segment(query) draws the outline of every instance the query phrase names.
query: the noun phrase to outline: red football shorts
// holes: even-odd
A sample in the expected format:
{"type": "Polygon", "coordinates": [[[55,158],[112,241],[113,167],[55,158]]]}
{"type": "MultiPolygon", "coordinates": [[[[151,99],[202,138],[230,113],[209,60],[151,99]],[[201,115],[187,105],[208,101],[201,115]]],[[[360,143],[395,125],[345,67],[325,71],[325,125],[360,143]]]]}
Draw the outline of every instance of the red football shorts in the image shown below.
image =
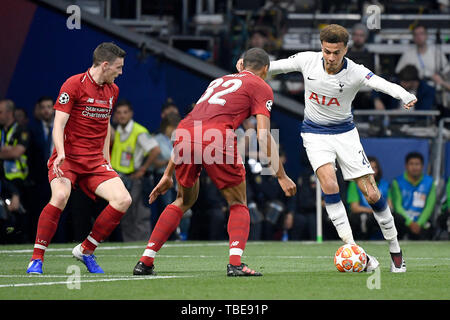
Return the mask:
{"type": "MultiPolygon", "coordinates": [[[[95,192],[98,186],[103,182],[119,176],[111,167],[109,163],[102,157],[89,159],[81,158],[76,160],[66,157],[66,158],[60,168],[63,172],[63,176],[71,181],[73,188],[77,184],[88,196],[94,200],[97,198],[95,192]]],[[[56,153],[54,153],[48,162],[48,177],[50,182],[57,177],[53,170],[53,162],[56,158],[56,153]]]]}
{"type": "Polygon", "coordinates": [[[219,149],[199,143],[195,143],[188,141],[178,141],[174,142],[175,168],[176,181],[185,188],[192,188],[200,175],[202,168],[204,168],[210,178],[219,190],[240,185],[245,179],[245,168],[241,157],[237,151],[237,142],[234,143],[234,148],[229,149],[225,148],[219,149]]]}

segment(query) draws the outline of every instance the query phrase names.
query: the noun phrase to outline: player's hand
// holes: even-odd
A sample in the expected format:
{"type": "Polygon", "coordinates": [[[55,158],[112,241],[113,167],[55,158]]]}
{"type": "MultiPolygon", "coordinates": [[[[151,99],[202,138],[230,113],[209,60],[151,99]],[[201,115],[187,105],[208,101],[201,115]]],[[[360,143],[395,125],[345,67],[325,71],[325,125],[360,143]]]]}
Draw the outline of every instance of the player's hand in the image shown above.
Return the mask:
{"type": "Polygon", "coordinates": [[[409,225],[411,232],[413,232],[415,234],[420,234],[421,229],[420,225],[415,222],[411,222],[410,227],[409,225]]]}
{"type": "Polygon", "coordinates": [[[60,167],[63,163],[65,159],[65,155],[58,155],[54,161],[53,166],[53,173],[59,178],[61,178],[64,174],[60,167]]]}
{"type": "Polygon", "coordinates": [[[287,197],[290,197],[295,195],[297,190],[296,185],[287,175],[277,179],[282,189],[287,197]]]}
{"type": "Polygon", "coordinates": [[[238,71],[239,72],[243,71],[244,69],[243,59],[241,58],[237,61],[236,66],[236,68],[238,71]]]}
{"type": "Polygon", "coordinates": [[[173,185],[173,180],[172,178],[165,175],[163,175],[163,176],[157,185],[152,191],[149,196],[149,204],[151,204],[156,200],[159,195],[162,195],[166,193],[173,185]]]}
{"type": "Polygon", "coordinates": [[[406,109],[409,109],[414,106],[414,105],[417,101],[417,99],[412,100],[414,101],[409,102],[409,103],[404,105],[405,110],[406,109]]]}
{"type": "Polygon", "coordinates": [[[145,175],[146,171],[141,169],[138,170],[132,174],[130,176],[131,179],[136,180],[140,179],[141,178],[145,175]]]}

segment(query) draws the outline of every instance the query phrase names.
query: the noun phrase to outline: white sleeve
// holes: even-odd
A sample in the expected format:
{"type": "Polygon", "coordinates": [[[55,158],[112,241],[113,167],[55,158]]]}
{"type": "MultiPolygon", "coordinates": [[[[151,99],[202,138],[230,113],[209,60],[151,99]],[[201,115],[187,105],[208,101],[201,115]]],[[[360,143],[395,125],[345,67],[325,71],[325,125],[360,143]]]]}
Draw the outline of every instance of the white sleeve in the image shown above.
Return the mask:
{"type": "Polygon", "coordinates": [[[303,68],[307,59],[309,59],[313,52],[301,52],[287,58],[274,61],[271,61],[270,64],[268,75],[274,75],[282,73],[297,72],[303,72],[303,68]]]}
{"type": "Polygon", "coordinates": [[[417,99],[415,95],[411,94],[402,87],[394,83],[388,81],[374,74],[370,76],[366,76],[363,81],[363,84],[377,91],[380,91],[402,101],[405,105],[412,101],[417,99]]]}
{"type": "Polygon", "coordinates": [[[149,133],[142,133],[138,135],[137,141],[141,147],[142,147],[145,152],[146,153],[147,153],[157,146],[159,146],[159,145],[156,139],[152,137],[149,133]]]}

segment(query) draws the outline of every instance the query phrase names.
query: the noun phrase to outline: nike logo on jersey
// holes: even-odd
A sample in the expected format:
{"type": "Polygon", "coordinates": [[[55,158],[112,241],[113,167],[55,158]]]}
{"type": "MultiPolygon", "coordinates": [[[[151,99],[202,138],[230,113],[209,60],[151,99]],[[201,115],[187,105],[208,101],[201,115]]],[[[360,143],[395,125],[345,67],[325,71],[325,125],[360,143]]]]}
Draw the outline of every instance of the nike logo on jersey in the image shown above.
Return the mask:
{"type": "Polygon", "coordinates": [[[307,79],[310,80],[315,80],[317,79],[313,79],[308,76],[307,79]]]}

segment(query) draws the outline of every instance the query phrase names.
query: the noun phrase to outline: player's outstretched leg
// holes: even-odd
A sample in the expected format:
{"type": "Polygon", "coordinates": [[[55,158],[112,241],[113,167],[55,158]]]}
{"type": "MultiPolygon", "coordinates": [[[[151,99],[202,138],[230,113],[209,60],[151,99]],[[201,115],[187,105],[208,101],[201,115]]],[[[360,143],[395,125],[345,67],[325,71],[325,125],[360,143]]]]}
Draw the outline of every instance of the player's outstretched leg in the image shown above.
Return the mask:
{"type": "Polygon", "coordinates": [[[43,269],[44,254],[52,239],[56,231],[60,217],[60,215],[66,204],[71,192],[71,181],[65,178],[60,178],[51,180],[52,196],[49,203],[44,207],[39,217],[35,242],[31,260],[28,265],[26,272],[30,274],[43,274],[43,269]]]}
{"type": "Polygon", "coordinates": [[[156,254],[178,226],[184,213],[179,207],[173,204],[169,204],[161,214],[153,230],[150,238],[142,256],[136,265],[133,271],[133,275],[152,275],[156,274],[154,271],[154,261],[156,254]]]}
{"type": "Polygon", "coordinates": [[[379,225],[383,235],[389,244],[389,249],[391,257],[391,272],[398,273],[406,272],[406,266],[397,236],[398,235],[393,216],[386,200],[378,189],[374,176],[370,174],[356,179],[359,188],[372,208],[374,213],[374,217],[379,225]]]}
{"type": "Polygon", "coordinates": [[[386,201],[382,195],[379,200],[375,203],[370,205],[374,212],[374,216],[380,227],[383,235],[385,239],[389,242],[389,246],[391,258],[391,272],[397,273],[401,273],[406,272],[406,264],[404,260],[402,251],[399,244],[397,236],[397,230],[395,225],[393,216],[389,207],[386,201]]]}
{"type": "Polygon", "coordinates": [[[154,266],[154,261],[156,254],[178,226],[184,213],[191,208],[197,199],[199,190],[199,181],[197,179],[193,187],[189,188],[184,187],[180,184],[178,184],[178,188],[177,199],[171,204],[167,206],[161,214],[152,232],[146,248],[142,256],[136,265],[133,270],[133,275],[155,275],[154,266]]]}

